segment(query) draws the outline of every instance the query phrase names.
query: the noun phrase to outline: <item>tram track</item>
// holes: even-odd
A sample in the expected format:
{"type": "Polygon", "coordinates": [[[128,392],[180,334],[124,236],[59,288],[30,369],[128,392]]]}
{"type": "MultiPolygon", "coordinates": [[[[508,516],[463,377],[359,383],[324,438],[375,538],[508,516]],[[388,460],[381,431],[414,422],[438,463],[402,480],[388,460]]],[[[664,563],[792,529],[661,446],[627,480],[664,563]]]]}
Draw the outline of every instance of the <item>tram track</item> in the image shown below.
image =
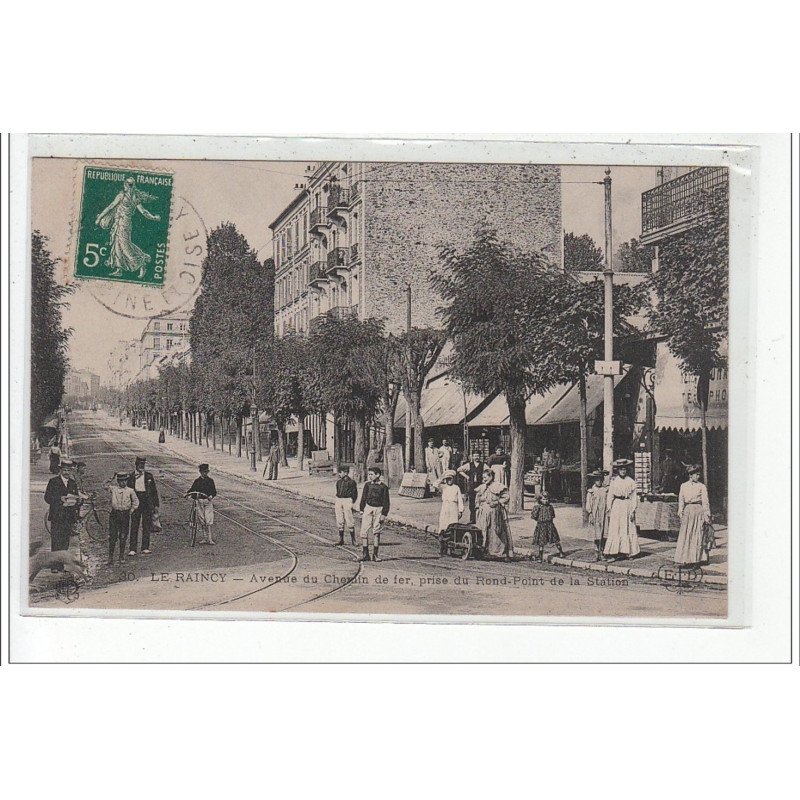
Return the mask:
{"type": "MultiPolygon", "coordinates": [[[[270,583],[253,590],[222,600],[193,607],[188,610],[200,610],[228,605],[267,591],[278,586],[285,585],[286,580],[298,569],[301,554],[279,540],[254,528],[215,508],[215,514],[248,532],[252,535],[277,547],[287,553],[292,560],[291,567],[270,583]]],[[[293,610],[329,597],[344,590],[354,583],[362,573],[362,564],[350,548],[342,547],[339,552],[345,552],[354,560],[357,567],[355,573],[333,588],[312,597],[277,610],[281,612],[293,610]]],[[[232,504],[258,516],[287,527],[320,543],[330,546],[329,541],[273,515],[253,508],[234,499],[225,497],[223,502],[232,504]]],[[[177,499],[184,499],[183,493],[177,488],[173,479],[184,478],[174,471],[156,462],[160,473],[160,482],[168,487],[177,499]],[[172,478],[164,478],[165,473],[172,478]]],[[[104,443],[111,448],[113,452],[122,454],[123,450],[107,440],[104,443]]],[[[181,457],[174,455],[175,460],[181,461],[181,457]]],[[[125,448],[125,454],[133,452],[125,448]]]]}

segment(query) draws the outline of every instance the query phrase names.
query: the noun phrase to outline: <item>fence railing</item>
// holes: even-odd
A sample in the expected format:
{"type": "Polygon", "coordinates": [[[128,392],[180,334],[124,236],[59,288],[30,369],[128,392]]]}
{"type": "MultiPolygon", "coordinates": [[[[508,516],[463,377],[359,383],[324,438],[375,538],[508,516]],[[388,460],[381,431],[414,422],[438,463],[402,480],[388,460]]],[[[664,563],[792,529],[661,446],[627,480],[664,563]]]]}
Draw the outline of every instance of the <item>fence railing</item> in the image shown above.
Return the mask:
{"type": "Polygon", "coordinates": [[[327,255],[327,265],[328,269],[340,266],[347,266],[349,262],[349,253],[347,248],[341,247],[337,247],[330,250],[327,255]]]}
{"type": "Polygon", "coordinates": [[[642,234],[645,236],[679,223],[690,221],[701,216],[707,211],[712,198],[717,194],[728,190],[728,168],[712,167],[701,167],[642,194],[642,234]]]}

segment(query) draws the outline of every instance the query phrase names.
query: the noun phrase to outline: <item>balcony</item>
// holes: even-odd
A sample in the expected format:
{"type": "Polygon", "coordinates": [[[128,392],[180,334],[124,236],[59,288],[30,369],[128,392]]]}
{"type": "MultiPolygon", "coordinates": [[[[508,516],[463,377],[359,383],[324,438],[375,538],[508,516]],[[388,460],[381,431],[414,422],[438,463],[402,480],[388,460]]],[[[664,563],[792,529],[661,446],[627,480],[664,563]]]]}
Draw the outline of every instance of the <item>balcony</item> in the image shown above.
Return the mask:
{"type": "Polygon", "coordinates": [[[322,232],[322,229],[330,227],[330,223],[327,217],[327,209],[321,206],[311,210],[309,221],[310,232],[313,234],[322,232]]]}
{"type": "Polygon", "coordinates": [[[330,186],[328,194],[327,212],[329,217],[335,219],[343,219],[349,205],[349,190],[335,183],[330,186]]]}
{"type": "Polygon", "coordinates": [[[349,202],[351,207],[360,199],[361,193],[361,189],[360,182],[354,181],[351,185],[349,192],[350,192],[349,202]]]}
{"type": "Polygon", "coordinates": [[[359,247],[358,243],[353,243],[350,248],[350,263],[352,264],[358,262],[360,259],[359,247]]]}
{"type": "Polygon", "coordinates": [[[712,200],[716,197],[723,196],[727,199],[728,187],[728,168],[712,167],[701,167],[642,194],[642,244],[657,244],[665,238],[685,231],[699,224],[709,210],[712,200]]]}
{"type": "Polygon", "coordinates": [[[311,264],[309,270],[309,286],[319,288],[327,284],[327,278],[326,274],[327,268],[326,262],[322,261],[318,261],[311,264]]]}
{"type": "Polygon", "coordinates": [[[341,268],[345,269],[349,268],[349,252],[347,248],[341,247],[337,247],[330,250],[327,255],[327,272],[334,272],[341,268]]]}
{"type": "Polygon", "coordinates": [[[339,306],[332,308],[328,311],[328,316],[333,319],[342,320],[357,317],[358,313],[358,305],[352,306],[339,306]]]}

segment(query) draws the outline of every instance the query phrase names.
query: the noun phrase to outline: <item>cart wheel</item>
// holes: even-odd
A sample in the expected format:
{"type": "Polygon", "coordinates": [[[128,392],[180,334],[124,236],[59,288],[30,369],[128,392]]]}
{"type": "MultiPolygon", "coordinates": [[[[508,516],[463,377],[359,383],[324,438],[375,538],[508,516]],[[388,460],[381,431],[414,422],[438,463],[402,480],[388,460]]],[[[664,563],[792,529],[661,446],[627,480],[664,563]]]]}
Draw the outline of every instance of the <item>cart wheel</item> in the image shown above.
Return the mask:
{"type": "Polygon", "coordinates": [[[470,558],[473,548],[473,540],[471,532],[467,531],[463,533],[461,545],[463,549],[461,557],[463,561],[470,558]]]}

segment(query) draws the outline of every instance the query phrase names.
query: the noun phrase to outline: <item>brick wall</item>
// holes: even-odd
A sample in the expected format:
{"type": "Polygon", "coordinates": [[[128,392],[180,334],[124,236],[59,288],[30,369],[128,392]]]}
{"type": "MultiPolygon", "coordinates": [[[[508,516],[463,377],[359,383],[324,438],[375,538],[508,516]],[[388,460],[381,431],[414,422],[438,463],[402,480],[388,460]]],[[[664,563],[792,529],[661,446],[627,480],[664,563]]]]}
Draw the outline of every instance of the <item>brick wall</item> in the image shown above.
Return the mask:
{"type": "Polygon", "coordinates": [[[364,276],[362,290],[363,316],[385,318],[389,332],[404,331],[406,323],[405,282],[412,283],[412,323],[415,327],[440,326],[435,310],[441,302],[431,289],[427,278],[430,268],[438,264],[437,247],[444,243],[460,248],[472,241],[476,228],[485,222],[497,230],[500,238],[521,250],[539,249],[560,268],[563,260],[563,237],[561,211],[560,166],[544,165],[400,163],[376,166],[368,164],[363,186],[364,276]]]}

